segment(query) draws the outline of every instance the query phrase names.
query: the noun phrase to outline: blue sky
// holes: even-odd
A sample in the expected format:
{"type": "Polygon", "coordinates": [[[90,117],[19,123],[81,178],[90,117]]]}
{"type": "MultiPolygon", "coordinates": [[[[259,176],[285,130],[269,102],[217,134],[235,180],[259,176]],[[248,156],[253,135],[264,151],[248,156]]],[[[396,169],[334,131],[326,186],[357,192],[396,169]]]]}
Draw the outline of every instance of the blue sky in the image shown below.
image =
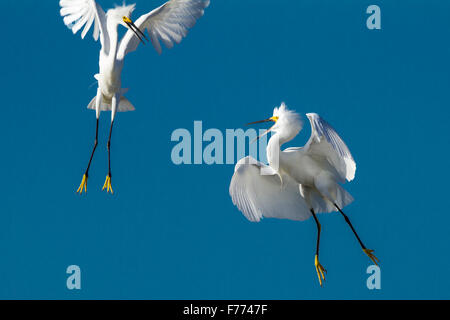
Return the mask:
{"type": "MultiPolygon", "coordinates": [[[[181,44],[159,56],[149,45],[127,57],[122,80],[137,111],[118,115],[112,143],[112,166],[114,197],[100,191],[107,172],[106,144],[110,114],[102,112],[99,147],[91,169],[87,195],[76,195],[93,143],[95,113],[84,108],[96,92],[93,75],[98,72],[98,43],[72,35],[62,22],[57,1],[7,0],[3,3],[5,32],[0,56],[3,63],[1,78],[3,105],[0,127],[2,182],[0,186],[0,298],[85,299],[97,298],[152,299],[448,299],[449,252],[447,194],[449,142],[450,33],[448,1],[403,1],[245,0],[213,0],[205,15],[181,44]],[[266,219],[257,224],[248,222],[232,203],[227,191],[234,165],[174,165],[171,161],[171,132],[177,128],[192,129],[194,120],[203,120],[203,128],[238,128],[247,122],[266,118],[282,100],[300,113],[317,112],[330,122],[346,141],[357,163],[356,179],[345,187],[357,200],[345,209],[364,242],[381,258],[381,291],[366,289],[366,269],[370,264],[343,219],[337,214],[318,216],[322,224],[321,262],[329,272],[324,288],[318,286],[314,265],[316,230],[313,220],[298,222],[266,219]],[[66,268],[73,263],[82,267],[82,290],[70,292],[66,287],[66,268]],[[365,9],[372,3],[381,6],[382,30],[367,30],[365,9]]],[[[138,0],[135,18],[163,2],[138,0]]],[[[288,146],[303,146],[310,134],[309,124],[288,146]]],[[[115,2],[105,0],[99,3],[106,9],[115,2]]]]}

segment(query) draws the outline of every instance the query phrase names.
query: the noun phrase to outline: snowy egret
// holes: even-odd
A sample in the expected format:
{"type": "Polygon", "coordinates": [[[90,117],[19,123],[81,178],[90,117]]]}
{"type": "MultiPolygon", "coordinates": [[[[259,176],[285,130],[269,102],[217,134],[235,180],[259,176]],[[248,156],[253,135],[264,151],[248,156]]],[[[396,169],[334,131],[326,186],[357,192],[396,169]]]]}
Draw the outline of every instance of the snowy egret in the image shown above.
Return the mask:
{"type": "Polygon", "coordinates": [[[135,4],[118,6],[105,12],[95,0],[60,0],[60,13],[64,18],[64,22],[75,34],[84,26],[81,37],[85,37],[92,25],[94,25],[93,36],[96,42],[100,36],[101,46],[99,64],[99,73],[94,76],[98,83],[97,95],[89,102],[88,109],[96,109],[96,130],[94,144],[87,168],[77,192],[81,193],[87,191],[87,184],[89,168],[98,143],[98,132],[100,111],[111,110],[111,122],[107,146],[108,154],[108,166],[109,170],[103,188],[112,193],[110,155],[111,135],[116,112],[132,111],[135,107],[123,96],[128,89],[121,89],[121,73],[126,55],[136,50],[140,42],[144,43],[148,40],[145,34],[146,29],[154,47],[159,54],[162,50],[160,40],[169,48],[173,47],[174,42],[178,43],[187,35],[188,29],[194,26],[196,22],[203,14],[205,9],[209,4],[209,0],[171,0],[133,22],[130,17],[135,8],[135,4]],[[128,29],[119,43],[118,39],[118,28],[120,24],[128,29]]]}
{"type": "Polygon", "coordinates": [[[374,255],[372,250],[366,248],[356,232],[349,219],[342,209],[353,201],[352,196],[338,183],[354,180],[356,165],[348,148],[336,131],[322,118],[318,114],[312,113],[307,114],[312,130],[311,137],[305,146],[280,150],[281,145],[293,139],[302,130],[302,122],[298,114],[291,110],[289,111],[283,102],[280,107],[274,109],[273,116],[265,120],[250,123],[274,122],[275,124],[262,135],[273,132],[266,149],[269,165],[264,164],[250,157],[243,158],[236,164],[229,190],[233,202],[249,221],[258,222],[262,217],[298,220],[305,220],[312,216],[317,226],[317,236],[315,260],[315,266],[320,285],[325,279],[326,271],[319,261],[319,247],[321,227],[316,214],[336,211],[340,212],[356,237],[365,254],[377,265],[378,260],[374,255]]]}

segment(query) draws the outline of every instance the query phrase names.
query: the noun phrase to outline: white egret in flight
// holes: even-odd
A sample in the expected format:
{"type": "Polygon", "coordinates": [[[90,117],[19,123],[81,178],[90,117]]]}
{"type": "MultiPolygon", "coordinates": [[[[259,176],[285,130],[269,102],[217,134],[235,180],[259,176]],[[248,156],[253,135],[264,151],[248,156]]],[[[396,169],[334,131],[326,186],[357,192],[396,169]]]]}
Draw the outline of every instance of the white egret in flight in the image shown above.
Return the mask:
{"type": "Polygon", "coordinates": [[[287,109],[284,103],[279,107],[274,109],[273,116],[265,120],[250,123],[274,122],[275,124],[262,135],[274,132],[268,143],[267,151],[268,166],[250,157],[243,158],[236,164],[229,190],[233,202],[249,221],[258,222],[262,217],[298,220],[305,220],[312,216],[317,226],[317,238],[315,260],[315,266],[320,285],[325,279],[326,270],[319,262],[319,247],[321,227],[316,214],[336,211],[340,212],[356,237],[365,254],[377,265],[378,260],[374,255],[372,250],[366,248],[353,227],[349,219],[342,209],[353,201],[352,196],[339,184],[354,179],[356,168],[355,162],[347,146],[337,133],[325,120],[315,113],[308,113],[307,116],[311,124],[311,137],[305,146],[280,150],[281,145],[293,139],[302,130],[302,122],[298,114],[287,109]]]}
{"type": "Polygon", "coordinates": [[[150,40],[158,53],[162,51],[160,39],[168,48],[172,48],[174,43],[178,43],[187,35],[188,29],[194,26],[196,22],[203,14],[205,9],[209,4],[209,0],[171,0],[150,12],[143,15],[134,22],[131,19],[131,15],[135,8],[135,4],[118,6],[105,12],[95,0],[60,0],[60,12],[64,19],[64,23],[75,33],[82,29],[81,37],[84,38],[93,24],[93,36],[96,41],[100,38],[101,46],[99,64],[99,73],[94,76],[98,83],[97,94],[88,105],[88,109],[96,109],[96,131],[94,145],[88,165],[77,192],[87,191],[88,174],[92,159],[98,143],[98,132],[100,111],[111,110],[111,124],[107,146],[108,152],[108,164],[109,170],[103,188],[112,193],[111,180],[110,149],[111,135],[116,112],[131,111],[135,108],[123,95],[127,90],[121,88],[121,73],[124,63],[124,59],[127,54],[136,50],[140,42],[144,43],[149,40],[145,34],[146,29],[150,40]],[[118,39],[118,29],[119,25],[123,26],[128,29],[119,43],[118,39]]]}

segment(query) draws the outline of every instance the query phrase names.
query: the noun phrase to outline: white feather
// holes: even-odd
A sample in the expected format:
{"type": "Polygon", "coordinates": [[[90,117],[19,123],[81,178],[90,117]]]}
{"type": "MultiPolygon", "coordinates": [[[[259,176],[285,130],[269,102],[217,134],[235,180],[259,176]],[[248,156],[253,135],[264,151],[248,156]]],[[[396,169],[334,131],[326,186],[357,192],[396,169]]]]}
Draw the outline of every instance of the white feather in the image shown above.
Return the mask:
{"type": "Polygon", "coordinates": [[[245,157],[238,162],[235,167],[235,171],[230,184],[229,191],[233,202],[249,221],[258,222],[262,217],[298,220],[303,220],[308,219],[311,215],[309,209],[299,191],[299,185],[288,176],[283,176],[283,184],[278,174],[267,166],[257,161],[251,157],[245,157]],[[263,168],[272,174],[260,174],[263,168]]]}
{"type": "MultiPolygon", "coordinates": [[[[131,20],[131,15],[135,8],[135,4],[118,6],[108,10],[106,14],[95,0],[60,0],[60,13],[65,24],[71,29],[74,34],[81,30],[81,37],[84,38],[93,25],[93,36],[96,41],[100,37],[102,47],[100,52],[99,59],[100,72],[96,76],[99,88],[96,98],[89,103],[88,108],[99,111],[112,110],[111,118],[114,119],[116,111],[132,111],[135,107],[123,96],[124,92],[121,89],[121,74],[124,63],[123,59],[127,53],[135,50],[140,41],[131,24],[124,19],[124,16],[131,20]],[[119,26],[129,29],[119,43],[119,26]]],[[[147,28],[151,40],[157,51],[161,52],[160,40],[170,49],[174,43],[179,43],[187,33],[187,29],[193,26],[198,18],[202,16],[205,8],[209,5],[209,0],[171,0],[158,8],[140,17],[133,25],[144,32],[147,28]]]]}
{"type": "MultiPolygon", "coordinates": [[[[170,0],[161,6],[142,16],[135,21],[135,25],[143,32],[147,29],[151,41],[157,52],[161,55],[162,49],[159,41],[161,40],[167,48],[172,48],[175,43],[180,43],[183,37],[187,35],[188,29],[193,27],[198,19],[204,14],[204,9],[209,6],[210,0],[170,0]]],[[[120,44],[117,57],[119,60],[124,59],[125,55],[136,50],[140,41],[130,29],[123,38],[120,44]]]]}
{"type": "Polygon", "coordinates": [[[338,183],[354,178],[356,165],[348,148],[333,128],[324,120],[314,113],[306,114],[311,122],[312,131],[310,139],[304,147],[292,147],[282,151],[281,146],[295,137],[302,128],[302,122],[298,114],[288,109],[283,102],[279,108],[275,108],[271,120],[276,122],[269,130],[274,132],[268,143],[266,151],[269,166],[257,162],[251,165],[246,164],[249,159],[256,160],[247,157],[238,162],[230,186],[230,192],[233,202],[244,214],[250,221],[257,221],[262,217],[272,217],[299,220],[303,220],[309,217],[311,208],[316,213],[337,211],[336,206],[343,208],[352,202],[354,198],[338,183]],[[258,174],[261,168],[272,171],[272,175],[266,176],[258,174]],[[295,206],[299,206],[303,210],[297,210],[295,206]],[[281,180],[284,188],[280,188],[281,180]]]}
{"type": "Polygon", "coordinates": [[[312,130],[310,139],[305,146],[306,151],[313,155],[323,157],[327,159],[337,171],[339,173],[340,181],[345,181],[345,179],[349,181],[353,180],[355,176],[356,164],[348,148],[345,143],[332,126],[328,123],[316,113],[308,113],[307,116],[310,121],[312,130]]]}
{"type": "Polygon", "coordinates": [[[60,13],[66,26],[68,26],[75,35],[84,25],[84,28],[81,34],[83,40],[84,38],[94,23],[93,36],[94,40],[97,41],[100,34],[102,45],[106,47],[103,49],[107,50],[109,45],[107,37],[106,22],[106,15],[102,8],[93,0],[60,0],[59,4],[61,8],[60,13]]]}

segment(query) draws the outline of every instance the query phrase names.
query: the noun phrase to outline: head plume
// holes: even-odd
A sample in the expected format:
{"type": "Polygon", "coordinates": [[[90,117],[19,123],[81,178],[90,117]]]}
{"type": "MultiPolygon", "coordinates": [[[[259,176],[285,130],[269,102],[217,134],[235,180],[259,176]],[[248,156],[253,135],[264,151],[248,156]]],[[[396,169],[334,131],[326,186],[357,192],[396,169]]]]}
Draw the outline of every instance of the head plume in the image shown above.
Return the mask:
{"type": "Polygon", "coordinates": [[[282,132],[289,136],[294,136],[298,134],[302,130],[303,124],[299,114],[293,111],[288,109],[283,101],[280,106],[275,108],[273,112],[273,117],[278,118],[272,130],[276,132],[283,133],[282,132]]]}
{"type": "Polygon", "coordinates": [[[119,19],[121,19],[124,17],[131,17],[131,15],[135,8],[135,4],[127,5],[124,2],[124,4],[120,6],[118,5],[115,6],[115,8],[109,9],[107,12],[107,16],[119,19]]]}

